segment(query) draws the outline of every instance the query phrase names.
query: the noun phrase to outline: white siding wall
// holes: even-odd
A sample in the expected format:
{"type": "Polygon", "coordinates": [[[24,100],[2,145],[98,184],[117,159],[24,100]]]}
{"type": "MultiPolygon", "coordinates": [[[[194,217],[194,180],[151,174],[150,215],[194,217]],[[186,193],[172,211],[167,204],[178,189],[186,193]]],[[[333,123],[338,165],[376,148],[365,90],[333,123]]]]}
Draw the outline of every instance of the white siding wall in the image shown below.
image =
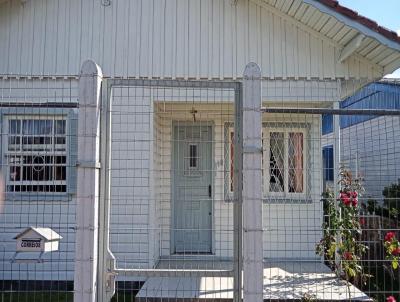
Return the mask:
{"type": "Polygon", "coordinates": [[[154,205],[152,171],[153,159],[153,115],[151,90],[143,88],[125,88],[113,88],[112,107],[111,156],[111,210],[110,233],[111,251],[115,254],[118,267],[152,267],[155,261],[154,250],[155,235],[154,224],[154,205]]]}
{"type": "MultiPolygon", "coordinates": [[[[0,208],[0,279],[5,280],[9,279],[34,280],[72,280],[75,243],[75,216],[76,200],[75,196],[47,197],[42,200],[34,193],[22,200],[16,193],[13,197],[7,194],[3,210],[0,208]],[[16,247],[16,243],[13,237],[28,226],[41,226],[50,227],[63,237],[60,241],[59,251],[50,253],[44,256],[45,263],[33,264],[11,264],[9,260],[13,257],[16,247]]],[[[0,114],[3,118],[0,140],[1,146],[0,150],[6,147],[7,137],[4,132],[5,124],[4,114],[33,114],[31,104],[35,103],[58,102],[61,109],[64,104],[77,101],[77,81],[60,79],[31,79],[25,78],[17,79],[0,79],[0,103],[4,105],[18,103],[23,103],[27,106],[21,108],[9,107],[0,107],[0,114]]],[[[7,165],[1,152],[0,153],[1,172],[6,173],[7,165]]],[[[53,109],[42,108],[39,114],[54,114],[53,109]]],[[[38,255],[25,255],[20,254],[20,258],[37,259],[38,255]]],[[[68,110],[64,113],[68,115],[68,110]]]]}
{"type": "MultiPolygon", "coordinates": [[[[76,199],[59,201],[56,197],[54,200],[40,201],[23,201],[7,199],[5,203],[4,211],[0,216],[0,280],[8,280],[12,279],[27,280],[72,280],[74,275],[73,269],[75,242],[75,213],[76,199]],[[49,253],[43,257],[45,263],[21,264],[15,263],[11,264],[10,261],[14,255],[16,248],[16,240],[13,239],[17,234],[29,226],[41,226],[50,227],[64,238],[60,239],[59,251],[49,253]]],[[[29,255],[20,254],[19,258],[31,259],[34,260],[38,258],[38,254],[34,254],[30,253],[29,255]]]]}
{"type": "Polygon", "coordinates": [[[204,78],[240,78],[247,62],[253,61],[260,64],[264,77],[273,78],[303,77],[312,78],[334,78],[363,77],[376,78],[381,76],[382,69],[357,56],[352,57],[342,64],[337,62],[341,46],[321,34],[312,31],[289,16],[274,11],[263,1],[240,0],[235,6],[232,0],[124,0],[111,1],[111,6],[102,6],[100,0],[74,0],[64,1],[42,0],[31,1],[9,0],[0,4],[0,74],[39,74],[78,75],[82,61],[92,58],[101,66],[105,76],[129,77],[204,78]]]}

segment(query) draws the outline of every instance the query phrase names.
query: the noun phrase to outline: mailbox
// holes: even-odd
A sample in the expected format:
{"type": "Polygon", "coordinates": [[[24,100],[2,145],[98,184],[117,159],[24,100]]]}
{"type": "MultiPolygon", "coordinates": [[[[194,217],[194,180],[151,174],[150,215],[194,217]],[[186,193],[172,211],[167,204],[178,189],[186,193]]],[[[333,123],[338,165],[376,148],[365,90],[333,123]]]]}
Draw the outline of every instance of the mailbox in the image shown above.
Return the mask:
{"type": "Polygon", "coordinates": [[[13,238],[16,239],[16,252],[39,252],[44,253],[46,252],[57,251],[59,247],[59,240],[63,238],[56,232],[49,228],[29,227],[13,238]]]}

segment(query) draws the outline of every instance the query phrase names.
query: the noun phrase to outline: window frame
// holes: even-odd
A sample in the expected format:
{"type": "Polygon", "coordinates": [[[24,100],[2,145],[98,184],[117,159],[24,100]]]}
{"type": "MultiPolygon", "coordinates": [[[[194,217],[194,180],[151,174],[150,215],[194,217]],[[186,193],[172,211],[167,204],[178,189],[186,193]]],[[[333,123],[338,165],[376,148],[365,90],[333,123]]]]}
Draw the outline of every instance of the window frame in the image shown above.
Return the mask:
{"type": "MultiPolygon", "coordinates": [[[[0,138],[2,145],[0,152],[1,157],[0,162],[5,178],[5,194],[6,200],[15,201],[70,201],[72,195],[76,194],[76,168],[77,142],[77,108],[56,108],[14,107],[5,108],[0,111],[1,136],[0,138]],[[66,188],[66,192],[14,192],[7,191],[7,187],[9,182],[9,167],[7,159],[7,155],[14,151],[8,151],[9,125],[9,119],[32,119],[30,120],[39,119],[45,120],[47,118],[52,120],[59,119],[63,119],[66,121],[65,126],[65,135],[66,177],[65,182],[66,188]],[[71,124],[75,124],[73,128],[71,124]]],[[[34,154],[34,151],[26,151],[34,154]]],[[[56,136],[53,132],[52,137],[56,136]]]]}
{"type": "MultiPolygon", "coordinates": [[[[309,184],[311,180],[310,178],[309,171],[311,162],[310,159],[310,153],[312,149],[309,144],[310,128],[313,125],[309,123],[263,122],[262,125],[262,148],[263,152],[262,157],[262,170],[266,171],[267,175],[265,177],[263,172],[262,184],[263,186],[262,198],[264,203],[274,203],[295,202],[306,203],[311,202],[309,184]],[[269,165],[270,163],[268,158],[269,154],[269,147],[270,141],[265,139],[270,132],[286,132],[284,140],[286,148],[285,158],[288,158],[288,146],[289,142],[287,138],[288,133],[303,133],[303,193],[289,192],[269,192],[269,165]]],[[[233,191],[230,190],[231,178],[231,155],[231,134],[234,130],[234,124],[231,122],[225,122],[224,127],[224,200],[230,203],[233,199],[233,191]]],[[[285,163],[285,178],[288,178],[288,165],[285,163]]],[[[288,181],[285,181],[285,191],[288,190],[288,181]]]]}
{"type": "Polygon", "coordinates": [[[297,199],[303,199],[307,197],[308,179],[307,175],[308,159],[308,148],[307,143],[308,133],[307,129],[300,127],[269,127],[263,126],[262,132],[263,136],[262,149],[263,147],[262,164],[263,170],[266,175],[263,175],[263,197],[266,198],[297,199]],[[278,132],[284,134],[284,192],[276,192],[270,191],[270,158],[269,160],[270,152],[270,134],[278,132]],[[289,161],[289,133],[303,133],[303,152],[302,156],[303,160],[303,192],[289,192],[289,167],[288,169],[289,161]]]}

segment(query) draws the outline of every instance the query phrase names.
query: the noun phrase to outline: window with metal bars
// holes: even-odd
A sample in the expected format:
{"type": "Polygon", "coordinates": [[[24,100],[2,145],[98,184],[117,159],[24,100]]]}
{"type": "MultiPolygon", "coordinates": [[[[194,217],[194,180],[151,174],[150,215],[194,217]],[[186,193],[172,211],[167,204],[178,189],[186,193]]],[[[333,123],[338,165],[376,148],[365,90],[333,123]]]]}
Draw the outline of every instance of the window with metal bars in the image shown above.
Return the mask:
{"type": "Polygon", "coordinates": [[[276,129],[263,129],[263,171],[264,195],[268,194],[277,195],[285,197],[299,195],[305,193],[305,185],[306,177],[305,172],[306,162],[306,149],[305,138],[306,134],[303,129],[295,129],[280,128],[276,129]]]}
{"type": "MultiPolygon", "coordinates": [[[[306,192],[306,169],[307,165],[306,146],[307,132],[305,128],[279,128],[263,127],[263,167],[262,171],[263,177],[264,196],[272,195],[290,198],[303,197],[306,192]]],[[[234,175],[233,171],[234,159],[234,134],[233,127],[228,127],[225,137],[226,141],[226,160],[225,177],[227,178],[225,191],[229,194],[233,192],[233,187],[234,175]]]]}
{"type": "Polygon", "coordinates": [[[7,166],[6,192],[39,192],[43,193],[52,192],[67,192],[67,156],[68,152],[67,141],[67,120],[65,116],[7,116],[6,123],[7,145],[4,152],[5,162],[7,166]]]}

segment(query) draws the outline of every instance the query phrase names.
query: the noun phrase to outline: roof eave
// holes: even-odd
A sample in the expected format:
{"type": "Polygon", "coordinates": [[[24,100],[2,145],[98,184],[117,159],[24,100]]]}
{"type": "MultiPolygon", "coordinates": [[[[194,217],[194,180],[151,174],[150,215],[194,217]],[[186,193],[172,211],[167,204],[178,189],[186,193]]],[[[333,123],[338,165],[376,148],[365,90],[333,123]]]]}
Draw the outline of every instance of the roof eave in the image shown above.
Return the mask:
{"type": "Polygon", "coordinates": [[[336,11],[332,8],[324,4],[317,0],[301,0],[305,3],[314,7],[324,13],[329,15],[333,17],[339,21],[358,31],[364,35],[368,37],[372,38],[376,40],[383,45],[390,48],[400,52],[400,43],[388,38],[382,34],[369,28],[361,23],[348,17],[343,14],[336,11]]]}

